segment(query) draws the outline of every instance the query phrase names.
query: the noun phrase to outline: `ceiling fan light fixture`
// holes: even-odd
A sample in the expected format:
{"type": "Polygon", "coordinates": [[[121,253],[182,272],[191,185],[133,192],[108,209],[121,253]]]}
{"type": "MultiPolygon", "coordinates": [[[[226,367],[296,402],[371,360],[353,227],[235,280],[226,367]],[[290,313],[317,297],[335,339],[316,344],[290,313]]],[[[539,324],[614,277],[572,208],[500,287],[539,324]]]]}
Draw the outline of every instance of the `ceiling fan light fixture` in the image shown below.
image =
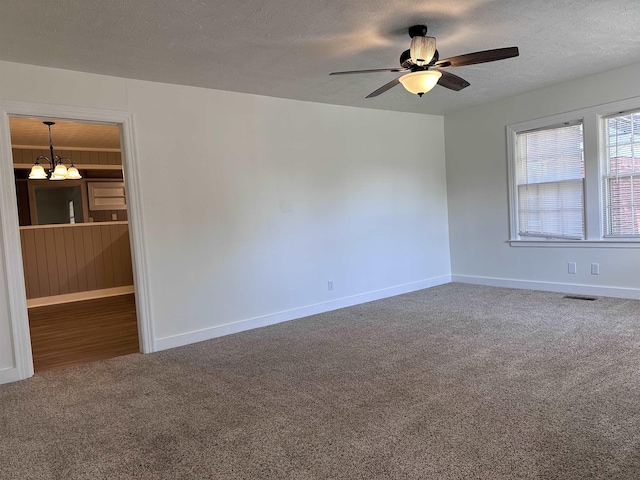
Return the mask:
{"type": "Polygon", "coordinates": [[[426,70],[411,73],[401,76],[399,80],[406,90],[414,94],[421,95],[433,89],[443,74],[436,70],[426,70]]]}
{"type": "Polygon", "coordinates": [[[424,36],[414,36],[411,41],[410,52],[412,62],[416,65],[421,66],[429,64],[433,58],[436,50],[436,40],[434,37],[424,36]]]}

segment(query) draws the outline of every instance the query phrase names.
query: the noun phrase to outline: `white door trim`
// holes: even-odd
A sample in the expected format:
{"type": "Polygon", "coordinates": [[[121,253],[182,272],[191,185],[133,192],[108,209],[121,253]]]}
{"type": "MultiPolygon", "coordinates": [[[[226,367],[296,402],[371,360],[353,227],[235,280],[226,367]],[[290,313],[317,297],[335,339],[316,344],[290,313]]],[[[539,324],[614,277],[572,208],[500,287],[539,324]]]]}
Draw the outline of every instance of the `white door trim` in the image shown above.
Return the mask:
{"type": "Polygon", "coordinates": [[[33,367],[20,239],[9,125],[9,116],[29,116],[53,118],[62,120],[81,121],[116,124],[120,126],[124,175],[127,194],[130,234],[140,346],[142,353],[154,352],[154,340],[149,293],[146,245],[144,234],[138,158],[134,133],[134,119],[132,113],[126,112],[24,102],[0,102],[0,235],[4,258],[15,367],[20,380],[33,375],[33,367]]]}

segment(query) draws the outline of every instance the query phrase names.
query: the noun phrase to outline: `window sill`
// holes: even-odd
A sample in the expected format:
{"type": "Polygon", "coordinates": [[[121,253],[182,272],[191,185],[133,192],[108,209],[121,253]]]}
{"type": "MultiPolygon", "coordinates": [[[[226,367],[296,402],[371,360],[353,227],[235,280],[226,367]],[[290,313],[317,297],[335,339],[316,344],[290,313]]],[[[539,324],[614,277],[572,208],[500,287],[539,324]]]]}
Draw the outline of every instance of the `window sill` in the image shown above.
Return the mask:
{"type": "Polygon", "coordinates": [[[549,240],[545,239],[537,240],[509,240],[508,243],[513,247],[527,247],[580,248],[640,248],[640,238],[626,240],[622,239],[610,240],[549,240]]]}

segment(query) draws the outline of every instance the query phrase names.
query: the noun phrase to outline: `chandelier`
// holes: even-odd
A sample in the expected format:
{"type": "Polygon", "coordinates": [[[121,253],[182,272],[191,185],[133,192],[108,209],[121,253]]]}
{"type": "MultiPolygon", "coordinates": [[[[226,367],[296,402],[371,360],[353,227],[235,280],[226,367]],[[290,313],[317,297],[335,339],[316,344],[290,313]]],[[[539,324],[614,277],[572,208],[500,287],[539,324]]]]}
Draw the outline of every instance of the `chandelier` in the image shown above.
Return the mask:
{"type": "Polygon", "coordinates": [[[82,178],[78,170],[74,165],[71,159],[55,155],[52,142],[51,127],[56,122],[44,121],[43,124],[48,126],[50,158],[44,155],[37,156],[34,164],[29,173],[29,179],[46,179],[53,180],[78,179],[82,178]],[[46,161],[49,165],[47,170],[40,164],[40,160],[46,161]],[[70,165],[68,168],[63,164],[64,159],[68,161],[70,165]]]}

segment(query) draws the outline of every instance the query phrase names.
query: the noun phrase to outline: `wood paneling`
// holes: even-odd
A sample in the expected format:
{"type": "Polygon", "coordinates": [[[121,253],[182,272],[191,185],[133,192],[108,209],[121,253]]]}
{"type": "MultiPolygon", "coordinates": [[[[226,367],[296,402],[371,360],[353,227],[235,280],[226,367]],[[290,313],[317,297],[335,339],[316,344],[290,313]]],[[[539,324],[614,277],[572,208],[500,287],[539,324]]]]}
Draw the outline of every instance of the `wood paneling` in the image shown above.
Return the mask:
{"type": "Polygon", "coordinates": [[[132,285],[133,278],[128,228],[127,224],[95,224],[84,224],[34,227],[20,229],[27,299],[132,285]]]}
{"type": "Polygon", "coordinates": [[[127,221],[128,219],[126,210],[89,210],[89,217],[93,219],[93,222],[100,222],[123,221],[127,221]]]}
{"type": "Polygon", "coordinates": [[[19,220],[19,225],[22,226],[31,225],[30,206],[29,192],[27,180],[19,179],[21,180],[16,179],[16,190],[18,210],[19,220]]]}
{"type": "MultiPolygon", "coordinates": [[[[69,158],[77,165],[122,165],[121,152],[103,152],[84,150],[57,150],[53,152],[57,155],[69,158]]],[[[49,149],[38,149],[12,148],[13,158],[14,164],[33,164],[36,158],[41,155],[50,156],[49,149]]],[[[47,166],[46,161],[44,166],[47,166]]]]}
{"type": "Polygon", "coordinates": [[[29,317],[34,366],[36,372],[64,366],[100,360],[122,355],[139,352],[138,335],[134,294],[33,308],[29,308],[29,317]]]}

